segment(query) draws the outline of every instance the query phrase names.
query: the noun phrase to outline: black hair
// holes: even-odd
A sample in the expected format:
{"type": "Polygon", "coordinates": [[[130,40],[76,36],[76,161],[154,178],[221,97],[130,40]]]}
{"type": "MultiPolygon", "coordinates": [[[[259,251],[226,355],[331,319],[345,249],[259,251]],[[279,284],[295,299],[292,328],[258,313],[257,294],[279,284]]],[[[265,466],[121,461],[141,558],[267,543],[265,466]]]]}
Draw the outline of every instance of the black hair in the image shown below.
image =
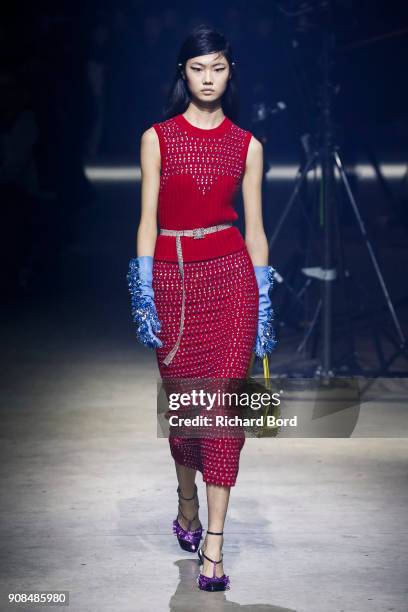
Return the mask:
{"type": "Polygon", "coordinates": [[[185,111],[189,105],[191,97],[186,83],[182,76],[182,72],[185,68],[187,60],[191,58],[216,52],[221,53],[228,62],[230,68],[231,78],[228,79],[227,87],[222,97],[221,103],[224,113],[231,121],[236,122],[238,118],[239,110],[238,90],[236,70],[235,66],[236,62],[233,58],[231,46],[223,34],[207,24],[200,24],[194,28],[186,38],[182,44],[178,54],[176,72],[167,97],[167,105],[164,111],[164,118],[168,119],[185,111]]]}

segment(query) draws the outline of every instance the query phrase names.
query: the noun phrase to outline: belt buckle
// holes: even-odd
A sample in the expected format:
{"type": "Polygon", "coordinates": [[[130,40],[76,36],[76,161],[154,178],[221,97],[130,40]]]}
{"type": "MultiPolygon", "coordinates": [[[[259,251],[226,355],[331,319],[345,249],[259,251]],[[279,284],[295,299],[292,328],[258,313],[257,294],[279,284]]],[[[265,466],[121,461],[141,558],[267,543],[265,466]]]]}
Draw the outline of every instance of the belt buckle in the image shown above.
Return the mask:
{"type": "Polygon", "coordinates": [[[204,238],[204,228],[202,227],[198,228],[193,229],[193,237],[196,239],[204,238]]]}

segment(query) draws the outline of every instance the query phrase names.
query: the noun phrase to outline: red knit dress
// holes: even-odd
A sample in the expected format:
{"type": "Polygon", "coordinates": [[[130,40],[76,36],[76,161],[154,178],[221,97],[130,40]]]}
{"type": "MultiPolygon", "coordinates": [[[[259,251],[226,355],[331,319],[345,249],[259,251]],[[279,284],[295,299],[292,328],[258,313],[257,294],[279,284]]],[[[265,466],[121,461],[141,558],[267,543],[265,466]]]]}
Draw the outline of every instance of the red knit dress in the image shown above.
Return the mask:
{"type": "MultiPolygon", "coordinates": [[[[184,286],[185,296],[184,327],[178,348],[170,363],[166,364],[165,359],[178,339],[182,306],[182,280],[179,268],[175,236],[158,235],[154,254],[153,269],[154,299],[162,330],[159,336],[164,346],[156,350],[158,366],[162,380],[190,378],[245,378],[256,338],[259,294],[252,262],[239,229],[233,226],[198,238],[181,236],[182,255],[184,262],[184,286]]],[[[161,173],[158,206],[159,227],[174,230],[192,229],[230,223],[238,219],[233,200],[241,184],[251,133],[241,128],[226,117],[216,128],[204,129],[193,126],[181,113],[164,122],[152,124],[159,138],[161,155],[161,173]]],[[[233,436],[208,434],[201,437],[183,437],[169,433],[169,443],[172,456],[178,463],[200,471],[205,482],[234,487],[238,473],[240,453],[245,441],[245,436],[242,430],[233,436]]]]}

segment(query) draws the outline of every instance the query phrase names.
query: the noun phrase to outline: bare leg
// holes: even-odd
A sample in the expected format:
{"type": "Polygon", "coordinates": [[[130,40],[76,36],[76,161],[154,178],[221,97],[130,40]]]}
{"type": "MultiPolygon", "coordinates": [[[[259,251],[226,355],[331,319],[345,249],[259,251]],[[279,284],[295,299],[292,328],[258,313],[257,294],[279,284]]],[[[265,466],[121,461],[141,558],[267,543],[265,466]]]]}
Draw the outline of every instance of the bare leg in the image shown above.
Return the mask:
{"type": "MultiPolygon", "coordinates": [[[[175,465],[181,496],[190,498],[194,495],[195,487],[196,470],[190,468],[179,464],[175,460],[175,465]]],[[[191,519],[198,513],[198,499],[196,497],[191,500],[184,500],[180,498],[181,511],[187,519],[191,519]]],[[[179,523],[186,531],[188,527],[188,522],[179,511],[178,516],[179,523]]],[[[194,530],[201,526],[201,523],[198,516],[192,522],[190,529],[194,530]]]]}
{"type": "MultiPolygon", "coordinates": [[[[225,520],[230,494],[230,487],[226,487],[207,483],[208,523],[208,531],[223,532],[225,520]]],[[[224,539],[221,535],[212,535],[207,533],[202,548],[203,551],[207,556],[216,561],[221,560],[221,552],[224,539]]],[[[212,578],[214,564],[203,557],[203,565],[201,573],[212,578]]],[[[221,562],[216,565],[216,576],[220,577],[224,574],[223,565],[221,562]]]]}

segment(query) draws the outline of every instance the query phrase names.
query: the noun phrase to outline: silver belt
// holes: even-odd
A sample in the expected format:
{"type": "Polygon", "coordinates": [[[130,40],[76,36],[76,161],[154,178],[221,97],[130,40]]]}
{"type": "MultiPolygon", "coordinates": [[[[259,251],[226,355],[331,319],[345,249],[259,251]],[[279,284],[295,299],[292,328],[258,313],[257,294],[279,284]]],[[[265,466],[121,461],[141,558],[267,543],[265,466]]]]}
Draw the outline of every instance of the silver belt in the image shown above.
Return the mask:
{"type": "Polygon", "coordinates": [[[175,344],[163,361],[164,365],[169,365],[177,351],[179,347],[184,327],[185,305],[185,293],[184,276],[183,259],[181,243],[181,236],[188,236],[197,239],[204,238],[206,234],[216,232],[233,226],[230,224],[223,224],[207,227],[203,227],[187,230],[180,230],[160,229],[160,235],[176,236],[176,246],[179,270],[182,280],[182,302],[179,334],[175,344]]]}

